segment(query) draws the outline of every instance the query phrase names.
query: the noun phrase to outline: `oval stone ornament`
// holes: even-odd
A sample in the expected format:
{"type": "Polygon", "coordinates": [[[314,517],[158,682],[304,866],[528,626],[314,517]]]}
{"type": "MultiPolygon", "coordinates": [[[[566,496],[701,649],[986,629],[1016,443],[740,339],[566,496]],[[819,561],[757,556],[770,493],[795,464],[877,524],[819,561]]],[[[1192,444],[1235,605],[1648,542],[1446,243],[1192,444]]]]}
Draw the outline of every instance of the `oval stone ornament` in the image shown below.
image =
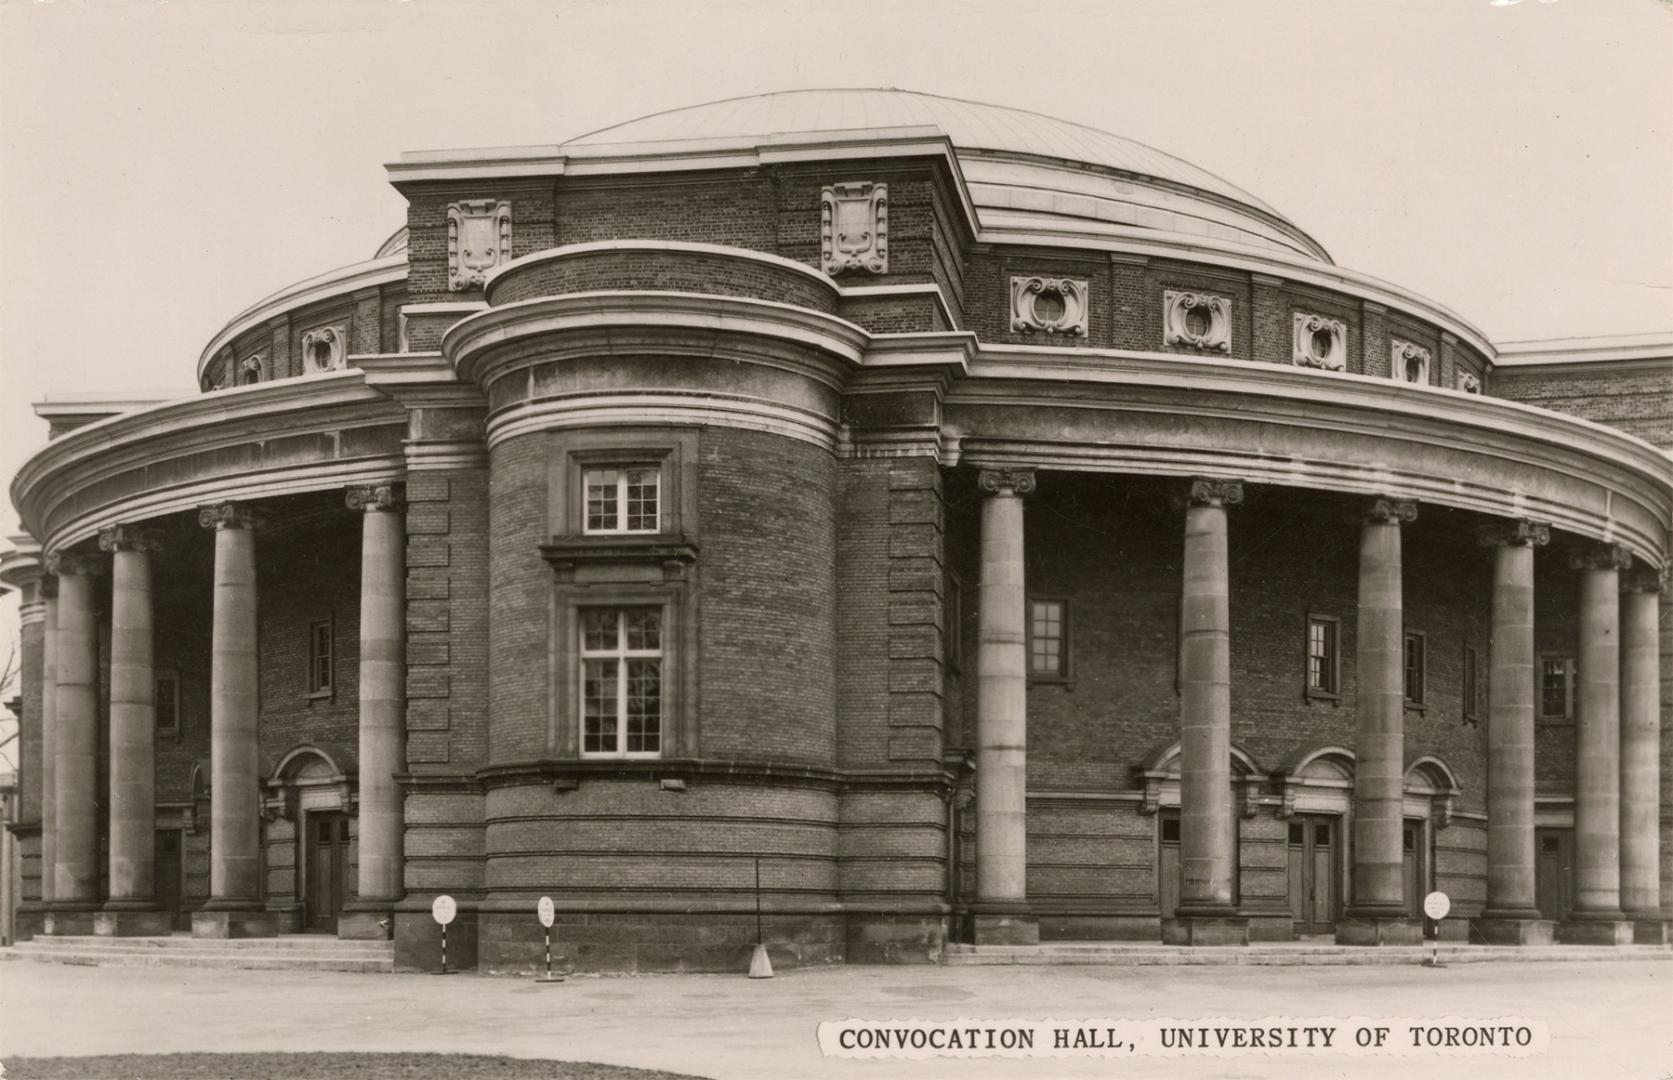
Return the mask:
{"type": "Polygon", "coordinates": [[[555,916],[554,901],[548,896],[542,896],[538,902],[537,909],[539,920],[544,927],[549,928],[554,924],[555,916]]]}
{"type": "Polygon", "coordinates": [[[1437,890],[1428,894],[1424,900],[1423,909],[1426,916],[1437,921],[1444,919],[1450,910],[1450,898],[1444,893],[1437,890]]]}
{"type": "Polygon", "coordinates": [[[454,920],[456,913],[456,903],[452,897],[444,894],[436,897],[432,904],[432,915],[435,921],[442,926],[446,926],[454,920]]]}

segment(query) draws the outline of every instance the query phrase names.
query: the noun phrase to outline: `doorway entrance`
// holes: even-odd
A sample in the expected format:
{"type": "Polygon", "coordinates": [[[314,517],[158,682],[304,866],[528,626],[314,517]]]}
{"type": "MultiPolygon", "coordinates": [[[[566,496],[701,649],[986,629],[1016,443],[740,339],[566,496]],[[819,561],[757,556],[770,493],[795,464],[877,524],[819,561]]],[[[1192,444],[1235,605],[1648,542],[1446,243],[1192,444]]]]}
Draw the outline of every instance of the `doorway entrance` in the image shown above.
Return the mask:
{"type": "Polygon", "coordinates": [[[1564,922],[1573,905],[1573,874],[1574,834],[1571,828],[1536,828],[1536,899],[1542,918],[1556,922],[1564,922]]]}
{"type": "Polygon", "coordinates": [[[1330,934],[1334,932],[1334,922],[1340,906],[1340,889],[1337,862],[1340,840],[1340,819],[1334,816],[1317,814],[1296,814],[1288,820],[1288,884],[1294,932],[1298,935],[1330,934]]]}
{"type": "Polygon", "coordinates": [[[1405,904],[1408,916],[1415,919],[1424,918],[1422,904],[1430,889],[1429,860],[1427,851],[1425,821],[1407,818],[1402,824],[1403,889],[1405,904]]]}
{"type": "Polygon", "coordinates": [[[182,829],[161,829],[156,831],[154,875],[157,901],[161,910],[169,914],[171,927],[177,930],[190,930],[190,914],[183,910],[183,878],[184,870],[182,829]]]}
{"type": "Polygon", "coordinates": [[[349,835],[347,814],[333,811],[315,811],[306,814],[305,872],[306,888],[304,926],[309,931],[335,932],[344,903],[349,835]]]}

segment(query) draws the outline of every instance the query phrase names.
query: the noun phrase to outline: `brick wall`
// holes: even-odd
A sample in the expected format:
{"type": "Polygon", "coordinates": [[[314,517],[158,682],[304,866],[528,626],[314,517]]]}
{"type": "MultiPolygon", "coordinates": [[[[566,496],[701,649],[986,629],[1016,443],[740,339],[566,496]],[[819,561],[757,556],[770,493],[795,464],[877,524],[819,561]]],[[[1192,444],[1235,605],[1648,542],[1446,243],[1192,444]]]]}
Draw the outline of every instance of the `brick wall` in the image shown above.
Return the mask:
{"type": "Polygon", "coordinates": [[[1578,416],[1615,427],[1665,448],[1673,448],[1673,361],[1652,364],[1639,362],[1625,364],[1554,365],[1541,368],[1499,368],[1492,375],[1491,393],[1501,397],[1578,416]]]}

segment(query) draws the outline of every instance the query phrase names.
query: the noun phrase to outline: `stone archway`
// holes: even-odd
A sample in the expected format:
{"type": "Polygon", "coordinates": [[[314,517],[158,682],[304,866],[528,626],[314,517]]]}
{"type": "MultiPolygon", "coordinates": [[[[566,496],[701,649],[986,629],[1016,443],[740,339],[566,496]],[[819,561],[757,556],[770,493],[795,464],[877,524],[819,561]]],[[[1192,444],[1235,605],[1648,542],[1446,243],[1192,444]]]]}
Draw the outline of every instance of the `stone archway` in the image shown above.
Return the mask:
{"type": "MultiPolygon", "coordinates": [[[[1162,921],[1171,918],[1179,896],[1179,862],[1181,854],[1181,742],[1176,740],[1154,750],[1142,760],[1135,771],[1144,791],[1138,812],[1155,817],[1155,871],[1157,908],[1162,921]]],[[[1229,773],[1231,790],[1233,850],[1237,855],[1233,868],[1233,903],[1239,900],[1242,858],[1239,823],[1257,814],[1267,775],[1247,751],[1233,743],[1230,749],[1229,773]]]]}
{"type": "Polygon", "coordinates": [[[1284,825],[1286,849],[1286,888],[1293,931],[1301,936],[1333,934],[1336,922],[1349,900],[1352,798],[1356,761],[1353,750],[1341,745],[1326,745],[1298,754],[1285,763],[1279,774],[1280,801],[1277,816],[1284,825]]]}
{"type": "Polygon", "coordinates": [[[263,784],[264,878],[268,908],[279,912],[282,931],[335,932],[344,903],[353,898],[353,844],[356,803],[356,765],[343,748],[318,744],[299,744],[282,755],[263,784]]]}

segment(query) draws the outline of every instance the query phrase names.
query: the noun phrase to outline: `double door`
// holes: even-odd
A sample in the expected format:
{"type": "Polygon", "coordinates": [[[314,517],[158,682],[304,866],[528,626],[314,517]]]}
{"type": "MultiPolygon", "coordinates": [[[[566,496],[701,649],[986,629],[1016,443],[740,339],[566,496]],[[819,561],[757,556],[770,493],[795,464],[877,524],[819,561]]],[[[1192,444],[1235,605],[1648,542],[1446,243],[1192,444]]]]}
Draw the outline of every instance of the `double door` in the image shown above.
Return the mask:
{"type": "Polygon", "coordinates": [[[1334,923],[1341,906],[1340,870],[1341,819],[1337,816],[1317,814],[1296,814],[1288,819],[1288,877],[1290,904],[1294,931],[1298,936],[1334,933],[1334,923]]]}
{"type": "Polygon", "coordinates": [[[305,925],[307,930],[335,932],[342,909],[346,890],[346,874],[349,839],[348,817],[344,812],[307,812],[304,850],[305,886],[305,925]]]}

